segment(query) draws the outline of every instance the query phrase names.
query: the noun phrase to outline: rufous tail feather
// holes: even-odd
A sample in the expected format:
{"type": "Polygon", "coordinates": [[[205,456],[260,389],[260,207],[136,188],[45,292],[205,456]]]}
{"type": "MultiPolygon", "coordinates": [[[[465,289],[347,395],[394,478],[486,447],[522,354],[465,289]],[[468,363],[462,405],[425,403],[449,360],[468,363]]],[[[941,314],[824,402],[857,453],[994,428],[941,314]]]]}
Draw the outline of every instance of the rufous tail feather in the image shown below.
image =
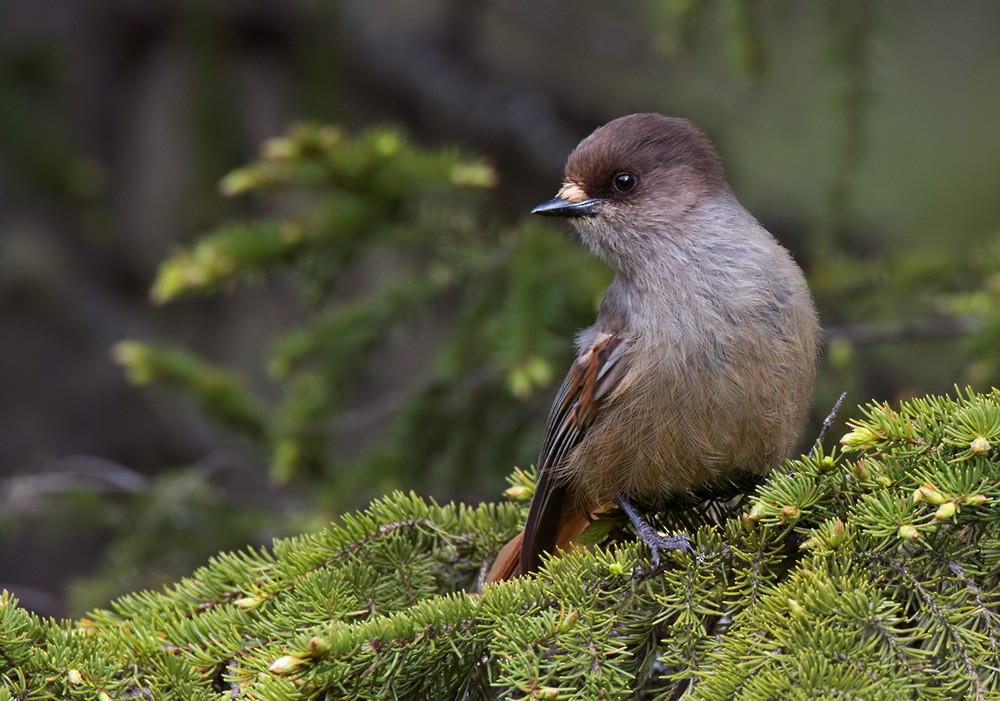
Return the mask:
{"type": "MultiPolygon", "coordinates": [[[[519,563],[524,531],[518,534],[502,548],[484,580],[484,584],[489,584],[514,578],[526,573],[520,571],[519,563]]],[[[555,551],[569,552],[574,548],[579,546],[576,541],[591,522],[591,518],[586,513],[578,512],[561,525],[555,543],[555,551]]]]}

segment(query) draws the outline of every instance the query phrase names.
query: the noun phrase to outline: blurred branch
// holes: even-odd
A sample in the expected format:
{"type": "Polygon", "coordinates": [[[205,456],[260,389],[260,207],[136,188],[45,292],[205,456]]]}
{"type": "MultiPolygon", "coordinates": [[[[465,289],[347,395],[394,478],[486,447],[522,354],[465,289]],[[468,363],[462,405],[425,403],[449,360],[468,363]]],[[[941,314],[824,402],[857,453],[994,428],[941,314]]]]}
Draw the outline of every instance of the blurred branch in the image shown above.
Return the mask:
{"type": "MultiPolygon", "coordinates": [[[[387,392],[364,404],[341,412],[336,416],[335,429],[343,433],[364,428],[377,423],[391,416],[400,409],[415,395],[428,391],[433,383],[432,378],[426,378],[415,387],[399,389],[387,392]]],[[[453,385],[455,393],[459,395],[467,394],[484,385],[497,373],[488,364],[482,364],[466,373],[463,379],[458,384],[453,385]]]]}
{"type": "Polygon", "coordinates": [[[88,455],[76,455],[53,461],[49,469],[36,474],[19,475],[0,480],[0,521],[38,512],[49,497],[74,493],[120,493],[137,494],[147,492],[151,482],[149,478],[113,461],[88,455]]]}
{"type": "Polygon", "coordinates": [[[53,461],[50,469],[38,474],[16,476],[0,482],[0,491],[11,504],[49,494],[75,491],[142,493],[147,489],[149,480],[143,475],[113,461],[98,457],[85,455],[76,455],[53,461]]]}
{"type": "Polygon", "coordinates": [[[966,316],[948,317],[944,316],[927,319],[905,320],[843,325],[827,328],[825,334],[825,342],[828,346],[832,341],[846,341],[855,345],[868,345],[924,339],[928,338],[958,336],[974,333],[980,330],[983,326],[982,320],[972,315],[966,316]]]}
{"type": "MultiPolygon", "coordinates": [[[[110,494],[149,494],[157,489],[157,480],[111,460],[91,455],[74,455],[46,461],[41,471],[33,474],[22,474],[0,480],[0,516],[5,517],[33,512],[40,502],[48,497],[77,493],[110,494]]],[[[246,474],[244,465],[232,465],[224,453],[218,451],[206,455],[191,464],[185,471],[198,475],[201,480],[211,477],[225,470],[238,469],[241,475],[246,474]]],[[[234,496],[230,500],[237,504],[243,498],[234,496]]]]}
{"type": "MultiPolygon", "coordinates": [[[[343,24],[352,30],[343,37],[342,59],[378,91],[404,97],[426,120],[443,122],[449,130],[460,131],[480,143],[486,142],[544,171],[560,172],[567,152],[572,150],[586,128],[571,122],[559,113],[559,104],[547,92],[527,88],[521,83],[500,80],[479,68],[451,36],[416,32],[413,28],[355,18],[343,24]]],[[[455,21],[468,27],[473,20],[465,12],[455,21]]]]}

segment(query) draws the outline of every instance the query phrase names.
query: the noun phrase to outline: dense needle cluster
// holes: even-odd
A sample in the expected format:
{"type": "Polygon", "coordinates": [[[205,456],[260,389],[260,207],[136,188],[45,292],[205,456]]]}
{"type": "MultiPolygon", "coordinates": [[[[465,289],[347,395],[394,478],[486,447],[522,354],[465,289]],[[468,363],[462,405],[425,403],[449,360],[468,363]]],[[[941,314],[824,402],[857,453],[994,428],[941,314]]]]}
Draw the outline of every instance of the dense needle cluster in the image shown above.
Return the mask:
{"type": "Polygon", "coordinates": [[[616,522],[596,522],[593,549],[548,561],[540,573],[473,592],[497,546],[520,526],[531,475],[515,474],[508,504],[471,508],[429,503],[416,496],[394,494],[318,533],[276,542],[272,550],[224,554],[165,591],[136,593],[75,623],[40,620],[22,611],[8,595],[0,599],[0,699],[244,699],[525,698],[580,699],[673,698],[684,687],[693,699],[941,699],[994,697],[1000,685],[1000,470],[1000,394],[923,398],[894,407],[869,405],[842,441],[844,453],[819,451],[787,465],[734,512],[707,514],[701,526],[688,521],[696,555],[677,554],[664,573],[650,574],[643,548],[616,522]]]}

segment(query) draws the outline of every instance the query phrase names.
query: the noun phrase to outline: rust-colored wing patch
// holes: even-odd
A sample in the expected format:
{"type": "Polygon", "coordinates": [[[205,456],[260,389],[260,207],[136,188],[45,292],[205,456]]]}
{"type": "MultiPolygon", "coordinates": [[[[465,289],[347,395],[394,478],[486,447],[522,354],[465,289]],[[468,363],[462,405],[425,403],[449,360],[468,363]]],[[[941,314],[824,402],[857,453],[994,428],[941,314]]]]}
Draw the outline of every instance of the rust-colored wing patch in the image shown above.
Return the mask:
{"type": "Polygon", "coordinates": [[[574,537],[562,532],[565,528],[580,522],[579,505],[568,497],[566,484],[559,478],[559,467],[573,448],[579,444],[599,412],[602,401],[621,378],[625,368],[622,358],[627,344],[621,336],[600,333],[594,343],[577,358],[559,390],[550,413],[539,459],[537,483],[527,519],[520,550],[519,569],[521,573],[537,569],[540,554],[574,537]]]}

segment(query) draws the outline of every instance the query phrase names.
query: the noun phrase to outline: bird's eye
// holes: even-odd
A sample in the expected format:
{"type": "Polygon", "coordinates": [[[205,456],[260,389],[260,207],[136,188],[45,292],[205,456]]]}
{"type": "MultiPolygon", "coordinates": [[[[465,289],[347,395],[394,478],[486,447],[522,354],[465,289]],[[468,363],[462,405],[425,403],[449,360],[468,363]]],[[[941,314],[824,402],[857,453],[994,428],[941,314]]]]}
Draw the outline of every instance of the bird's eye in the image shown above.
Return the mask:
{"type": "Polygon", "coordinates": [[[635,175],[625,172],[614,175],[612,183],[616,191],[623,193],[631,192],[637,186],[637,179],[635,175]]]}

